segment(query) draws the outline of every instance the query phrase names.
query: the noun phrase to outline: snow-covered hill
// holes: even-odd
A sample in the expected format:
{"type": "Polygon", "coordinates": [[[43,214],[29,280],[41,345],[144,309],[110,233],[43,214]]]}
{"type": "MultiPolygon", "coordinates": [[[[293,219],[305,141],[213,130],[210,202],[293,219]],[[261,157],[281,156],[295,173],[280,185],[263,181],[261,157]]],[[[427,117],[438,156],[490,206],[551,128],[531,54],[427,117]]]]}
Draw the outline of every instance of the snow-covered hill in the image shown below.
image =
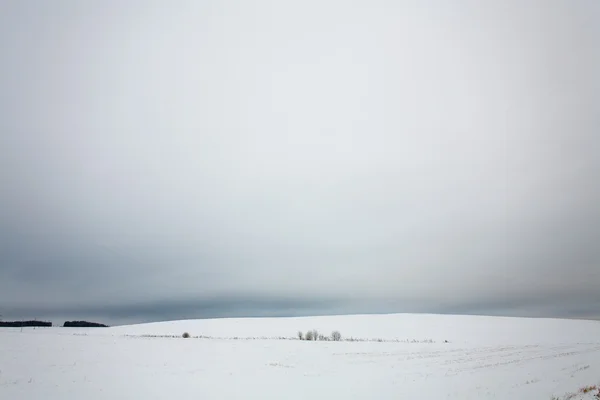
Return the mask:
{"type": "Polygon", "coordinates": [[[186,331],[193,335],[219,337],[296,337],[298,330],[316,329],[320,332],[328,334],[333,330],[339,330],[344,337],[391,340],[396,339],[413,339],[418,340],[431,339],[442,342],[446,340],[456,343],[487,344],[506,343],[519,344],[564,342],[584,342],[592,340],[600,342],[600,321],[594,321],[473,316],[417,314],[390,314],[386,315],[353,315],[283,318],[246,318],[173,321],[115,327],[110,329],[111,334],[150,335],[180,335],[186,331]]]}

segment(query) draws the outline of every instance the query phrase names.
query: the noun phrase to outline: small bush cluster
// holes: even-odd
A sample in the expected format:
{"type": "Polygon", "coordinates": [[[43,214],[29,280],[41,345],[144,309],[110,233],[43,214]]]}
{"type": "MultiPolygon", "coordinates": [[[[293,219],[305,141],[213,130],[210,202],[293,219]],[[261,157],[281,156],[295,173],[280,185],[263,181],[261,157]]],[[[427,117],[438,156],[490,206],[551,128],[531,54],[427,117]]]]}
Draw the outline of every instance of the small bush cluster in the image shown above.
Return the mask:
{"type": "Polygon", "coordinates": [[[305,334],[300,330],[297,334],[299,340],[316,341],[341,341],[341,333],[338,331],[333,331],[330,337],[323,334],[321,334],[316,330],[308,330],[305,334]]]}
{"type": "Polygon", "coordinates": [[[182,336],[182,337],[188,339],[186,338],[190,338],[190,334],[188,332],[184,332],[182,336]]]}
{"type": "MultiPolygon", "coordinates": [[[[329,337],[322,334],[319,334],[317,330],[308,330],[305,334],[301,331],[298,331],[297,336],[298,340],[317,341],[339,341],[358,342],[401,343],[408,343],[415,344],[419,343],[424,344],[424,343],[431,344],[436,342],[432,339],[424,339],[420,340],[414,339],[399,339],[367,338],[347,337],[343,339],[341,333],[338,331],[333,331],[329,337]]],[[[449,343],[447,340],[445,343],[449,343]]]]}

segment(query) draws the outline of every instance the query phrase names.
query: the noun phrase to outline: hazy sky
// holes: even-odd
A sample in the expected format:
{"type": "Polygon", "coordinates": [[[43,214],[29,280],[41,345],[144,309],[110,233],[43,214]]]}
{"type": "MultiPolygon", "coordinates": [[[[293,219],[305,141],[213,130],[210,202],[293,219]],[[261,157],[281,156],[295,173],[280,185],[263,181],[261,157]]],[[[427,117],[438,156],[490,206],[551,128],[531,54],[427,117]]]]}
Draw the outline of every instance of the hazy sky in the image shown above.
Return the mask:
{"type": "Polygon", "coordinates": [[[116,323],[198,317],[383,312],[428,312],[600,318],[600,4],[597,0],[409,1],[366,0],[250,1],[65,1],[31,2],[4,0],[0,11],[0,313],[6,318],[79,318],[116,323]]]}

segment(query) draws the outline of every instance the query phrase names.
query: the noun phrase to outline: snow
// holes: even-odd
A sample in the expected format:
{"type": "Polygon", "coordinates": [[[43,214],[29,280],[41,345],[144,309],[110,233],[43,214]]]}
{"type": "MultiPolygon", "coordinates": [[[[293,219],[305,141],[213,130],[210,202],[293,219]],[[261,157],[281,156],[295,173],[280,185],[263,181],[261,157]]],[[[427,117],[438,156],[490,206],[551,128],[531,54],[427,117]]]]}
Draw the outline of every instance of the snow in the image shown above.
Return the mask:
{"type": "Polygon", "coordinates": [[[600,321],[433,315],[392,314],[288,318],[267,318],[188,320],[103,328],[0,328],[0,399],[47,400],[98,399],[307,399],[506,399],[594,399],[594,392],[570,394],[583,387],[600,383],[600,321]],[[339,330],[344,338],[352,337],[366,341],[310,342],[297,340],[297,332],[310,329],[329,335],[332,330],[339,330]],[[182,339],[183,332],[188,332],[197,338],[182,339]]]}

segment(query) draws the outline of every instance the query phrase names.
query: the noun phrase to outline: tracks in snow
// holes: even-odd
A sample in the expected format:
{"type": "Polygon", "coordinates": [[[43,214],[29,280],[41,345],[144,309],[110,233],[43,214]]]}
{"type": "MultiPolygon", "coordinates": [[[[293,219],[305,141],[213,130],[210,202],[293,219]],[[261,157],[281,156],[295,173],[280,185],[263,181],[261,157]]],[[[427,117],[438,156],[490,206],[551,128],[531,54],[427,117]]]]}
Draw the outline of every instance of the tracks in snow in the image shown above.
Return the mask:
{"type": "MultiPolygon", "coordinates": [[[[475,348],[465,348],[431,351],[366,352],[356,353],[334,353],[333,356],[342,356],[351,360],[355,364],[369,364],[375,362],[389,363],[394,368],[401,368],[410,364],[412,369],[416,367],[443,369],[447,377],[467,372],[497,368],[509,365],[518,365],[538,361],[567,358],[600,352],[600,343],[586,344],[558,345],[551,346],[537,345],[509,346],[498,346],[475,348]]],[[[573,373],[583,369],[579,368],[571,372],[573,373]]]]}

